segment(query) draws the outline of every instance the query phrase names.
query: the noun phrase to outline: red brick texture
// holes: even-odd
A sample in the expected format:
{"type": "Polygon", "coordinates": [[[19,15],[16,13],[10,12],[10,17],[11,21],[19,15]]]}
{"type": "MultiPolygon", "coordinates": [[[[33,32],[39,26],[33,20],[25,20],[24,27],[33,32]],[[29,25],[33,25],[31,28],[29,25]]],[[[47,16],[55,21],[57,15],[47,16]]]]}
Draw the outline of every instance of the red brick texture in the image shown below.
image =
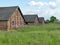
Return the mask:
{"type": "Polygon", "coordinates": [[[10,17],[8,21],[0,21],[0,29],[3,29],[8,30],[20,28],[22,26],[24,26],[24,20],[19,11],[18,8],[13,12],[13,13],[11,17],[10,17]]]}

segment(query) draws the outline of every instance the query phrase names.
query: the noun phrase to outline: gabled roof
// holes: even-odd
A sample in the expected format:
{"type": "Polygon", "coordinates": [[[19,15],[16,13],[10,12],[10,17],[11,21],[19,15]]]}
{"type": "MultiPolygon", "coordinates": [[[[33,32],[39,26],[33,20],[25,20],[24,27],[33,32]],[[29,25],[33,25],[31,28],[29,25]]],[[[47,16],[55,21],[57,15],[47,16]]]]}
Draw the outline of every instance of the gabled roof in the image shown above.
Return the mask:
{"type": "Polygon", "coordinates": [[[44,17],[39,17],[38,20],[39,18],[39,22],[43,22],[44,21],[44,17]]]}
{"type": "Polygon", "coordinates": [[[39,17],[35,14],[31,14],[33,15],[24,15],[25,22],[31,23],[35,21],[36,17],[38,18],[39,17]]]}
{"type": "MultiPolygon", "coordinates": [[[[0,7],[0,20],[8,20],[16,9],[17,8],[18,8],[20,12],[21,12],[19,8],[18,6],[13,6],[11,7],[0,7]]],[[[23,13],[21,13],[21,14],[22,14],[23,13]]]]}

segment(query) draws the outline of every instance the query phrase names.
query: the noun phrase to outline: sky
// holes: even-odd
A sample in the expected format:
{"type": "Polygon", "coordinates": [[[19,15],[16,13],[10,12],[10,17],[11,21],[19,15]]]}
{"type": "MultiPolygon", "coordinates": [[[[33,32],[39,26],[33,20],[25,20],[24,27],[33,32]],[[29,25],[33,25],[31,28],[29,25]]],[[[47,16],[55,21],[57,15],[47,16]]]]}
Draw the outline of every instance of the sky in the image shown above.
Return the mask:
{"type": "Polygon", "coordinates": [[[36,14],[40,17],[44,17],[46,20],[50,18],[52,16],[58,17],[56,18],[60,20],[60,0],[0,0],[0,7],[4,7],[13,6],[19,6],[23,14],[23,15],[30,14],[36,14]]]}

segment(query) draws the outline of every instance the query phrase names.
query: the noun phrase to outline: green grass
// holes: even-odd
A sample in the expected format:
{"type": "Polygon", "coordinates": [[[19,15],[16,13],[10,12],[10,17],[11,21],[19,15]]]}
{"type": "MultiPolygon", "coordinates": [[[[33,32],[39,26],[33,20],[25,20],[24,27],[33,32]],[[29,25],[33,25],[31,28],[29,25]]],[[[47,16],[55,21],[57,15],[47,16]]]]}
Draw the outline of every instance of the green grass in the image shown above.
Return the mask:
{"type": "Polygon", "coordinates": [[[0,45],[60,45],[60,24],[44,24],[46,25],[36,26],[29,26],[25,28],[18,29],[16,32],[16,30],[8,31],[0,31],[0,45]]]}

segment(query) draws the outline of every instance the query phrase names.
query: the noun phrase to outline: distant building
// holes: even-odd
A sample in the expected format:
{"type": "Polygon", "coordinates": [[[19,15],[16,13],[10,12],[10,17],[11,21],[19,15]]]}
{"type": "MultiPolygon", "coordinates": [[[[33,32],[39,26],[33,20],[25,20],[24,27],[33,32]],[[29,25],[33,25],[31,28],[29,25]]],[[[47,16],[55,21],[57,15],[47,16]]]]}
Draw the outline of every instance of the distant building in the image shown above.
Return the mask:
{"type": "Polygon", "coordinates": [[[38,18],[39,20],[39,24],[44,24],[45,23],[44,18],[45,17],[40,17],[38,18]]]}
{"type": "Polygon", "coordinates": [[[0,7],[0,30],[3,30],[1,29],[6,30],[16,29],[22,26],[24,26],[24,18],[22,13],[19,7],[17,6],[14,6],[10,7],[0,7]]]}
{"type": "Polygon", "coordinates": [[[38,25],[39,23],[38,16],[35,14],[31,14],[33,15],[24,15],[25,23],[29,25],[38,25]]]}

